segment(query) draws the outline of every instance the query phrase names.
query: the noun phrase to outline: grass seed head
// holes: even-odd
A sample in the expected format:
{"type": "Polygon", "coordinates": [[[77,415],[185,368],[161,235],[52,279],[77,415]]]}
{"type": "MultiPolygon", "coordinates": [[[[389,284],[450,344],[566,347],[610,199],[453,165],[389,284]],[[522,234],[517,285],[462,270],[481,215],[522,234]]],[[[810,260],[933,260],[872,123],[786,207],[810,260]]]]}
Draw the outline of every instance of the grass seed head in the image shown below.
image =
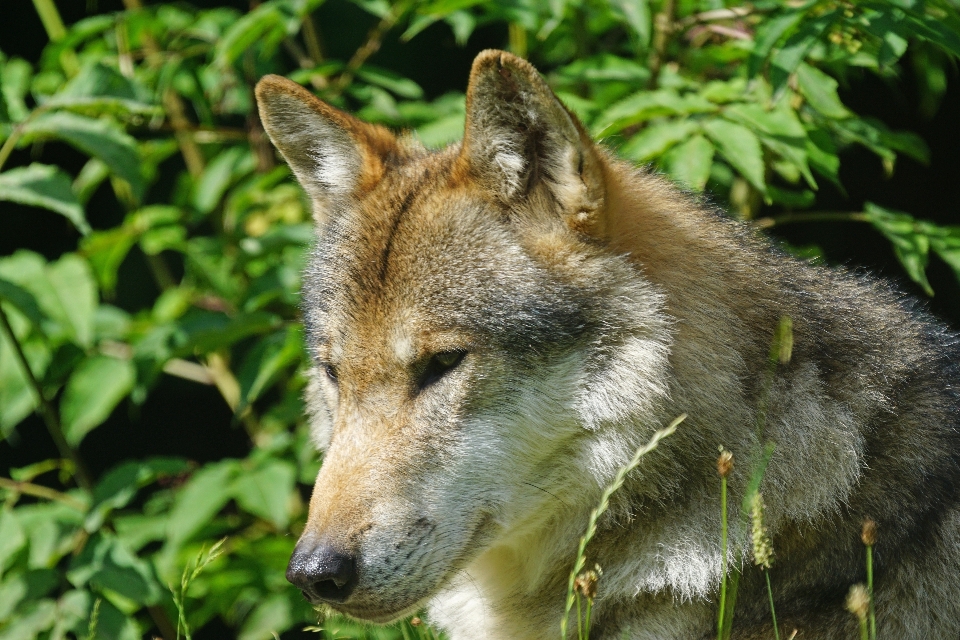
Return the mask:
{"type": "Polygon", "coordinates": [[[592,601],[596,595],[599,578],[601,574],[599,566],[595,564],[595,568],[580,573],[576,578],[574,584],[574,589],[581,595],[592,601]]]}
{"type": "Polygon", "coordinates": [[[734,464],[732,451],[722,450],[717,461],[717,469],[721,478],[726,478],[732,472],[734,464]]]}
{"type": "Polygon", "coordinates": [[[858,618],[861,622],[866,620],[868,614],[870,598],[867,588],[861,583],[851,586],[846,602],[846,606],[847,610],[858,618]]]}
{"type": "Polygon", "coordinates": [[[862,530],[861,537],[862,541],[865,546],[873,546],[876,544],[877,530],[877,523],[869,517],[864,520],[862,530]]]}
{"type": "Polygon", "coordinates": [[[761,493],[757,493],[753,498],[751,506],[751,532],[753,547],[754,563],[758,566],[768,569],[772,566],[773,558],[773,549],[772,544],[763,522],[764,506],[761,493]]]}

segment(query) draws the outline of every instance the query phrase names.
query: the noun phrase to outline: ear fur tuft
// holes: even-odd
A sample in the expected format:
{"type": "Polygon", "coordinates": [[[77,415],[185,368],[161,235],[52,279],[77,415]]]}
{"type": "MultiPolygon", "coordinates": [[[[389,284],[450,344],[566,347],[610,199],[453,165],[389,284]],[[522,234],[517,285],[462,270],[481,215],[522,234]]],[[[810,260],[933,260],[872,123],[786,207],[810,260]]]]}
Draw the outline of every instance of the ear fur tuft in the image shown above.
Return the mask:
{"type": "Polygon", "coordinates": [[[359,189],[369,188],[382,178],[385,159],[401,154],[401,148],[394,135],[385,128],[365,123],[327,104],[293,81],[276,75],[267,75],[259,81],[255,90],[262,124],[270,139],[284,157],[298,180],[313,201],[314,217],[322,223],[342,201],[349,198],[359,189]]]}
{"type": "Polygon", "coordinates": [[[473,64],[467,94],[467,122],[461,156],[476,179],[506,202],[523,195],[538,180],[544,181],[568,218],[571,226],[583,225],[584,216],[589,217],[602,204],[603,181],[599,158],[591,140],[575,117],[566,109],[530,63],[509,53],[496,50],[486,50],[479,54],[473,64]]]}

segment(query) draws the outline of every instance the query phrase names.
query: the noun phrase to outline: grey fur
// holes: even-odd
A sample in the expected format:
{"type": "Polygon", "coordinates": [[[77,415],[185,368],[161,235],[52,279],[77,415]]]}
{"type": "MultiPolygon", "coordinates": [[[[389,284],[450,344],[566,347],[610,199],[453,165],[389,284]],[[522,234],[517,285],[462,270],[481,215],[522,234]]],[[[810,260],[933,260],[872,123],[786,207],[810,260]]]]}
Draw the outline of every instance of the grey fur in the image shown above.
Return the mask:
{"type": "MultiPolygon", "coordinates": [[[[593,145],[528,63],[500,52],[484,52],[474,64],[464,145],[432,154],[408,146],[390,158],[375,186],[353,192],[324,226],[305,278],[304,305],[309,347],[318,367],[308,397],[318,443],[327,449],[304,539],[333,540],[357,554],[360,577],[356,592],[338,609],[382,622],[429,603],[431,618],[453,638],[555,638],[576,542],[601,491],[637,446],[681,411],[690,416],[641,466],[617,495],[588,551],[588,562],[603,566],[591,638],[682,639],[713,637],[721,566],[744,567],[734,638],[772,637],[763,581],[746,553],[747,533],[735,524],[730,557],[720,556],[718,445],[735,452],[730,504],[738,505],[764,439],[777,445],[762,486],[776,557],[771,576],[782,632],[799,629],[798,639],[855,638],[857,621],[842,607],[849,586],[865,579],[860,527],[867,516],[879,522],[875,577],[879,638],[957,638],[960,633],[960,538],[957,338],[888,284],[864,275],[809,265],[785,255],[754,231],[706,209],[654,175],[624,165],[593,145]],[[783,315],[793,319],[793,359],[775,369],[763,435],[755,431],[773,331],[783,315]],[[416,381],[434,351],[448,348],[436,335],[468,353],[460,365],[432,387],[419,389],[416,381]],[[327,365],[340,371],[336,386],[323,378],[327,365]]],[[[287,117],[264,109],[265,123],[287,117]]]]}

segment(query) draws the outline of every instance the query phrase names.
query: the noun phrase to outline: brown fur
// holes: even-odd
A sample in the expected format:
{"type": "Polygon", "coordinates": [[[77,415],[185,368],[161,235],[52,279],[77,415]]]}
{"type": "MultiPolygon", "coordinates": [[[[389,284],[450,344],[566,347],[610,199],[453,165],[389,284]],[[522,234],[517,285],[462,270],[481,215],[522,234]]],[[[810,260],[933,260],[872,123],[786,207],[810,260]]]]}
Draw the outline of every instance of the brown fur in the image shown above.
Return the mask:
{"type": "Polygon", "coordinates": [[[311,502],[309,519],[288,573],[311,596],[354,616],[384,622],[429,603],[431,617],[453,638],[554,638],[578,538],[602,489],[639,444],[681,411],[690,417],[628,480],[601,523],[587,560],[602,567],[592,638],[711,638],[721,565],[745,567],[734,637],[771,637],[763,576],[750,565],[747,534],[733,517],[731,553],[720,557],[717,446],[735,452],[731,504],[738,504],[764,440],[777,444],[762,486],[776,558],[771,575],[782,633],[796,627],[800,638],[854,638],[857,623],[842,607],[849,586],[864,579],[860,524],[869,515],[881,525],[876,554],[876,601],[881,638],[954,638],[960,633],[959,555],[957,341],[888,286],[869,278],[807,265],[780,253],[752,230],[720,217],[655,175],[627,166],[596,145],[528,63],[501,51],[478,55],[469,81],[465,141],[435,154],[330,107],[288,81],[268,76],[256,88],[264,126],[313,200],[320,238],[305,277],[304,310],[314,368],[308,397],[316,438],[326,453],[311,502]],[[774,372],[763,434],[756,431],[771,338],[782,316],[792,318],[795,344],[791,361],[774,372]],[[332,558],[357,564],[349,585],[324,598],[322,584],[333,585],[332,558]],[[461,354],[455,365],[430,378],[442,355],[461,354]]]}

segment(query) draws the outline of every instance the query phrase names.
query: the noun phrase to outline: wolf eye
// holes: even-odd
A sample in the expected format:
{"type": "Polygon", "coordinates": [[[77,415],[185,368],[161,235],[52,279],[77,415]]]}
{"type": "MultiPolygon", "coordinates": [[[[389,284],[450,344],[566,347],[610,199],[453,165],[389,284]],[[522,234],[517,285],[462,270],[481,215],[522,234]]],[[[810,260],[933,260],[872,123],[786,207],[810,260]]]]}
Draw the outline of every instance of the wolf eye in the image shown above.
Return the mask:
{"type": "Polygon", "coordinates": [[[325,373],[329,380],[335,384],[338,384],[338,379],[337,372],[334,366],[330,364],[324,364],[323,367],[325,373]]]}
{"type": "Polygon", "coordinates": [[[419,387],[423,389],[437,381],[447,373],[458,366],[466,354],[466,351],[455,350],[436,353],[433,355],[428,362],[424,370],[419,383],[419,387]]]}

